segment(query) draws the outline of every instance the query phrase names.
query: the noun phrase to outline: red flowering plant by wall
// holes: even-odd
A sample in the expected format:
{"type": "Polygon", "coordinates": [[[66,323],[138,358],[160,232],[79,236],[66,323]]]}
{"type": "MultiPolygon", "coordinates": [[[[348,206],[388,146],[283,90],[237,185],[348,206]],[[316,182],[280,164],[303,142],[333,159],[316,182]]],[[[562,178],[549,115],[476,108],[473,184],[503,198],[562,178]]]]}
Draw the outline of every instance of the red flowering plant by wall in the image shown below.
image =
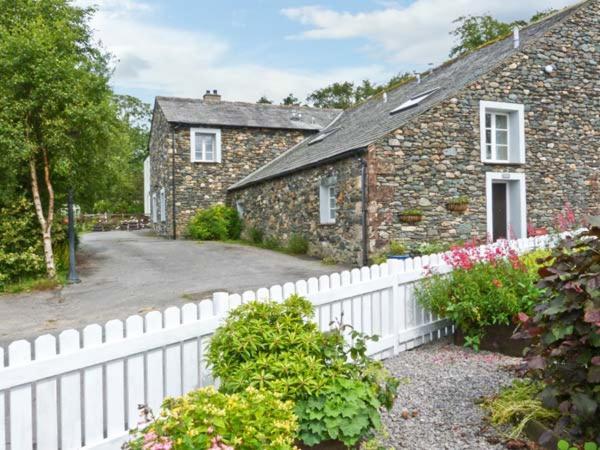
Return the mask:
{"type": "Polygon", "coordinates": [[[518,313],[532,311],[541,292],[535,285],[538,278],[535,270],[531,270],[531,266],[538,258],[529,256],[521,257],[514,246],[508,241],[499,241],[493,245],[480,246],[477,241],[472,241],[460,246],[455,246],[441,258],[454,270],[447,274],[433,274],[422,282],[417,289],[417,298],[422,305],[437,314],[452,320],[465,336],[467,345],[477,349],[488,327],[494,325],[508,325],[515,323],[518,313]]]}

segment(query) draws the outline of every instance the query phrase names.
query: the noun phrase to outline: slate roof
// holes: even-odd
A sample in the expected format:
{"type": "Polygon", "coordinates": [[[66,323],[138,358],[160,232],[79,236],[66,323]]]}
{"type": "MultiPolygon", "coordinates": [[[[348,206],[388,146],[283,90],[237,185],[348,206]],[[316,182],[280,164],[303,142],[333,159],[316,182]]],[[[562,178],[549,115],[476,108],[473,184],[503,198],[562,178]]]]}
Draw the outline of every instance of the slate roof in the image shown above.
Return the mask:
{"type": "Polygon", "coordinates": [[[198,99],[158,96],[156,100],[168,122],[195,125],[211,125],[257,127],[298,130],[313,130],[317,131],[323,128],[342,112],[338,109],[324,109],[304,107],[246,103],[242,102],[208,101],[198,99]],[[294,111],[299,113],[299,119],[293,120],[294,111]]]}
{"type": "MultiPolygon", "coordinates": [[[[387,102],[383,102],[382,95],[376,95],[360,105],[345,110],[335,121],[317,135],[309,137],[259,169],[233,185],[228,189],[233,190],[283,175],[330,160],[347,156],[350,152],[363,149],[382,136],[400,127],[454,94],[467,85],[499,65],[504,60],[519,50],[514,48],[512,35],[504,39],[486,46],[457,59],[444,63],[422,78],[421,83],[411,81],[387,92],[387,102]],[[393,114],[389,112],[419,94],[436,88],[440,88],[416,106],[393,114]],[[311,141],[333,129],[336,130],[320,141],[311,145],[311,141]]],[[[547,30],[560,22],[586,2],[574,6],[559,12],[520,30],[520,47],[526,46],[542,36],[547,30]]]]}

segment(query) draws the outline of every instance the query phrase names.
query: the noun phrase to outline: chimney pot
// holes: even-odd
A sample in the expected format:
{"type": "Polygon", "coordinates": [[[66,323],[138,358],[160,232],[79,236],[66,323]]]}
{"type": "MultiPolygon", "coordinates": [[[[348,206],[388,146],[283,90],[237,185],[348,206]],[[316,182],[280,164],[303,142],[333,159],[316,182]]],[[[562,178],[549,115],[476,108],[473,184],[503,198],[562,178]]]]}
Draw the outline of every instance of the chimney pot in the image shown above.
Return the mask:
{"type": "Polygon", "coordinates": [[[206,102],[220,102],[221,100],[221,96],[216,89],[211,92],[210,90],[207,90],[202,99],[206,102]]]}

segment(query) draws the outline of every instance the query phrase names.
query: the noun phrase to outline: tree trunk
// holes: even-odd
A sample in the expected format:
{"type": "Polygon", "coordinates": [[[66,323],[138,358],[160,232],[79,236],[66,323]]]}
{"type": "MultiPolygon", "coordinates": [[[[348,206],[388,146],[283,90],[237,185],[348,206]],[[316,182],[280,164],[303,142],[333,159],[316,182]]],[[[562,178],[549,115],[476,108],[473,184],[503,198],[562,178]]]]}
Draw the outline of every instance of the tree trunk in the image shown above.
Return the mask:
{"type": "Polygon", "coordinates": [[[36,213],[41,227],[42,233],[44,252],[48,278],[52,279],[56,277],[56,269],[53,252],[52,243],[52,236],[51,232],[54,210],[54,193],[50,178],[50,170],[47,156],[47,152],[43,149],[44,169],[45,181],[48,192],[48,209],[47,216],[44,215],[41,199],[37,174],[37,169],[34,155],[30,159],[30,172],[32,184],[32,192],[36,213]]]}

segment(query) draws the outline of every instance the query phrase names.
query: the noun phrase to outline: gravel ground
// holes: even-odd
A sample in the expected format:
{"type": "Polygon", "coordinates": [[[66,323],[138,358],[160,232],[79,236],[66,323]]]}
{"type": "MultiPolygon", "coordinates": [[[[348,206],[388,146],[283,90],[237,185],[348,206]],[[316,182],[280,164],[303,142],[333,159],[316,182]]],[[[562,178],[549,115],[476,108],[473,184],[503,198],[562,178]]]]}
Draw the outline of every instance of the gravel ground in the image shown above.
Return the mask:
{"type": "Polygon", "coordinates": [[[386,365],[401,381],[399,396],[393,409],[383,418],[390,436],[388,444],[397,449],[426,450],[454,450],[505,449],[498,436],[483,420],[485,413],[475,402],[480,397],[496,393],[501,387],[509,384],[513,378],[512,371],[505,369],[518,363],[520,359],[489,352],[478,353],[452,345],[447,341],[438,341],[401,354],[386,361],[386,365]]]}

